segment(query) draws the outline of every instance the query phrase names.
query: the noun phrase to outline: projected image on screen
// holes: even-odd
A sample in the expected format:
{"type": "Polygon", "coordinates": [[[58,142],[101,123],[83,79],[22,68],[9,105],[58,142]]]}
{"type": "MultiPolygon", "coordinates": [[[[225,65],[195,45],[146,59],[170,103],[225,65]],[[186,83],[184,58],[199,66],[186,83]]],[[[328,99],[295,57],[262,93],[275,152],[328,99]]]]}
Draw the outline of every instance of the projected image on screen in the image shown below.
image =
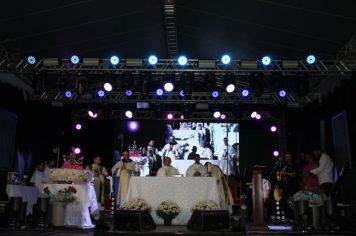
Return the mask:
{"type": "Polygon", "coordinates": [[[167,141],[172,134],[175,137],[176,141],[179,145],[179,155],[174,159],[179,159],[183,160],[192,159],[193,155],[189,155],[195,147],[197,152],[201,157],[201,159],[212,160],[224,160],[228,158],[230,159],[234,156],[239,156],[239,125],[236,123],[212,123],[190,122],[180,122],[177,127],[173,127],[169,124],[167,124],[166,132],[167,136],[167,141]]]}

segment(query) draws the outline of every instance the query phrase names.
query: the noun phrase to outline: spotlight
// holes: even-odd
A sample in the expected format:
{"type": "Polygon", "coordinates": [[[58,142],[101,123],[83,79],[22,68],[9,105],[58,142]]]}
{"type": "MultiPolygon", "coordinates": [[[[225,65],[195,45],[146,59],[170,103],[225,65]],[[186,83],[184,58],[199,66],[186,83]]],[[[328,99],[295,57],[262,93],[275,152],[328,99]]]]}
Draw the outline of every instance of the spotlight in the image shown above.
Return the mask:
{"type": "Polygon", "coordinates": [[[223,55],[221,59],[222,63],[226,65],[230,63],[231,61],[231,59],[229,55],[223,55]]]}
{"type": "Polygon", "coordinates": [[[149,55],[148,61],[150,65],[156,65],[158,61],[158,60],[157,56],[153,55],[151,55],[150,57],[149,55]]]}
{"type": "Polygon", "coordinates": [[[211,93],[211,94],[213,98],[215,98],[219,97],[219,92],[215,90],[211,93]]]}
{"type": "Polygon", "coordinates": [[[312,63],[313,65],[316,61],[316,57],[313,55],[308,55],[306,59],[306,62],[311,65],[312,63]]]}
{"type": "Polygon", "coordinates": [[[105,92],[103,90],[99,90],[97,93],[98,96],[100,97],[104,97],[105,96],[105,92]]]}
{"type": "Polygon", "coordinates": [[[184,114],[181,114],[180,117],[181,120],[184,120],[185,118],[184,114]]]}
{"type": "Polygon", "coordinates": [[[268,66],[271,62],[271,58],[268,56],[264,56],[262,59],[262,64],[266,66],[268,66]]]}
{"type": "Polygon", "coordinates": [[[119,62],[120,61],[118,56],[112,56],[110,59],[110,63],[113,65],[117,65],[119,62]]]}
{"type": "Polygon", "coordinates": [[[282,98],[286,97],[287,93],[286,91],[282,89],[282,90],[279,91],[279,96],[282,98]]]}
{"type": "Polygon", "coordinates": [[[132,96],[133,93],[132,90],[129,89],[125,91],[126,96],[129,96],[127,97],[132,96]]]}
{"type": "Polygon", "coordinates": [[[180,90],[179,95],[179,96],[184,97],[185,97],[185,95],[184,90],[180,90]]]}
{"type": "Polygon", "coordinates": [[[34,65],[36,62],[36,58],[33,56],[28,56],[27,58],[27,62],[32,65],[34,65]]]}
{"type": "Polygon", "coordinates": [[[65,92],[65,97],[70,98],[72,97],[72,92],[68,90],[68,91],[65,92]]]}
{"type": "Polygon", "coordinates": [[[172,113],[168,113],[167,116],[166,116],[168,120],[172,120],[173,118],[173,114],[172,113]]]}
{"type": "Polygon", "coordinates": [[[133,115],[132,111],[128,110],[125,112],[125,116],[129,119],[130,119],[134,116],[133,115]]]}
{"type": "Polygon", "coordinates": [[[163,89],[160,88],[156,90],[156,95],[160,96],[163,95],[163,89]]]}
{"type": "Polygon", "coordinates": [[[273,126],[270,127],[270,131],[274,133],[277,131],[277,127],[273,125],[273,126]]]}
{"type": "Polygon", "coordinates": [[[73,55],[72,57],[71,55],[70,61],[71,59],[71,63],[75,65],[79,63],[79,57],[77,55],[73,55]]]}
{"type": "Polygon", "coordinates": [[[279,151],[275,150],[274,152],[273,150],[273,155],[276,157],[280,156],[279,155],[279,151]]]}
{"type": "Polygon", "coordinates": [[[227,117],[226,116],[225,114],[221,114],[220,118],[223,120],[227,117]]]}
{"type": "Polygon", "coordinates": [[[245,89],[243,89],[241,93],[243,97],[245,97],[249,96],[249,90],[245,89]]]}
{"type": "Polygon", "coordinates": [[[139,123],[136,121],[129,121],[128,123],[128,127],[129,131],[134,132],[136,132],[139,128],[139,123]]]}
{"type": "Polygon", "coordinates": [[[105,91],[109,92],[112,91],[113,88],[111,84],[107,82],[106,82],[103,87],[104,87],[105,91]]]}
{"type": "Polygon", "coordinates": [[[182,66],[186,65],[188,62],[188,60],[186,56],[180,56],[178,59],[178,64],[182,66]]]}
{"type": "Polygon", "coordinates": [[[218,111],[215,111],[213,114],[214,119],[215,118],[219,118],[221,115],[222,114],[218,111]]]}
{"type": "Polygon", "coordinates": [[[97,118],[98,117],[98,113],[94,112],[90,110],[89,109],[88,114],[91,118],[97,118]]]}
{"type": "Polygon", "coordinates": [[[255,111],[253,111],[250,116],[252,118],[256,118],[257,112],[255,111]]]}
{"type": "Polygon", "coordinates": [[[76,131],[77,130],[81,130],[82,129],[82,125],[79,123],[78,122],[75,126],[76,131]]]}
{"type": "Polygon", "coordinates": [[[228,84],[226,88],[226,92],[231,93],[235,91],[235,85],[233,84],[228,84]]]}
{"type": "Polygon", "coordinates": [[[168,82],[164,84],[164,90],[168,92],[169,92],[173,91],[174,87],[174,85],[170,82],[168,82]]]}
{"type": "Polygon", "coordinates": [[[260,114],[256,114],[256,117],[254,117],[258,120],[262,119],[261,118],[261,115],[260,114]]]}
{"type": "Polygon", "coordinates": [[[75,147],[77,148],[74,148],[74,153],[78,155],[79,154],[81,153],[81,149],[79,147],[75,147]]]}

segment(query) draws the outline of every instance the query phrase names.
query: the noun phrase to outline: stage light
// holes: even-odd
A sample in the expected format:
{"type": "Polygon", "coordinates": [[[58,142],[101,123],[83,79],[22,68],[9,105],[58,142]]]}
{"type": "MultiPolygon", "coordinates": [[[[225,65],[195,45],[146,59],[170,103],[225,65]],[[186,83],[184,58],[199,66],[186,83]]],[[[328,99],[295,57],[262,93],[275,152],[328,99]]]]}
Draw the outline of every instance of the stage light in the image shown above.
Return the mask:
{"type": "Polygon", "coordinates": [[[81,149],[79,147],[75,147],[77,148],[74,148],[74,152],[77,156],[78,155],[81,153],[81,149]]]}
{"type": "Polygon", "coordinates": [[[105,96],[105,92],[103,90],[99,90],[97,93],[98,96],[100,97],[104,97],[105,96]]]}
{"type": "Polygon", "coordinates": [[[223,120],[227,117],[226,116],[225,114],[221,114],[220,118],[223,120]]]}
{"type": "Polygon", "coordinates": [[[215,92],[214,90],[211,94],[213,98],[215,98],[219,97],[219,92],[215,90],[215,92]]]}
{"type": "Polygon", "coordinates": [[[133,114],[132,111],[128,110],[125,112],[125,116],[129,119],[133,118],[133,114]]]}
{"type": "Polygon", "coordinates": [[[228,55],[223,55],[221,59],[222,63],[226,65],[230,63],[231,61],[231,57],[228,55]]]}
{"type": "Polygon", "coordinates": [[[153,55],[151,55],[150,57],[149,55],[148,61],[150,65],[156,65],[158,61],[158,60],[157,56],[153,55]]]}
{"type": "Polygon", "coordinates": [[[188,60],[186,56],[180,56],[178,59],[178,64],[182,66],[186,65],[188,62],[188,60]]]}
{"type": "Polygon", "coordinates": [[[117,65],[119,62],[120,61],[118,56],[112,56],[110,59],[110,63],[113,65],[117,65]]]}
{"type": "Polygon", "coordinates": [[[89,109],[88,114],[91,118],[97,118],[98,117],[98,113],[94,112],[90,110],[89,109]]]}
{"type": "Polygon", "coordinates": [[[164,90],[168,92],[169,92],[173,91],[174,87],[174,85],[170,82],[168,82],[164,84],[164,90]]]}
{"type": "Polygon", "coordinates": [[[128,123],[128,127],[129,131],[134,132],[136,132],[139,128],[139,123],[136,121],[129,121],[128,123]]]}
{"type": "Polygon", "coordinates": [[[306,59],[306,62],[311,65],[312,63],[313,65],[316,61],[316,57],[313,55],[308,55],[306,59]]]}
{"type": "Polygon", "coordinates": [[[73,55],[72,57],[71,55],[70,61],[71,59],[71,63],[75,65],[79,63],[79,57],[77,55],[73,55]]]}
{"type": "Polygon", "coordinates": [[[243,89],[241,93],[243,97],[245,97],[249,96],[249,90],[245,89],[243,89]]]}
{"type": "Polygon", "coordinates": [[[273,126],[270,127],[270,131],[274,133],[277,131],[277,127],[273,125],[273,126]]]}
{"type": "Polygon", "coordinates": [[[273,150],[273,156],[278,157],[279,155],[279,151],[275,150],[274,152],[273,150]]]}
{"type": "Polygon", "coordinates": [[[250,116],[252,118],[256,118],[257,112],[255,111],[253,111],[250,116]]]}
{"type": "Polygon", "coordinates": [[[72,92],[68,90],[68,91],[65,92],[65,97],[67,98],[71,98],[72,96],[72,92]]]}
{"type": "Polygon", "coordinates": [[[82,125],[79,123],[78,122],[75,126],[75,129],[79,131],[80,130],[82,129],[82,125]]]}
{"type": "Polygon", "coordinates": [[[235,91],[235,85],[233,84],[228,84],[226,87],[226,92],[231,93],[235,91]]]}
{"type": "Polygon", "coordinates": [[[261,118],[261,115],[260,114],[256,114],[256,117],[254,117],[258,120],[262,119],[261,118]]]}
{"type": "Polygon", "coordinates": [[[127,97],[132,96],[133,93],[132,90],[129,89],[125,91],[126,96],[129,96],[127,97]]]}
{"type": "Polygon", "coordinates": [[[268,56],[264,56],[262,59],[262,64],[266,66],[268,66],[271,62],[271,58],[268,56]]]}
{"type": "Polygon", "coordinates": [[[36,58],[33,56],[28,56],[27,58],[27,62],[32,65],[34,65],[36,62],[36,58]]]}
{"type": "Polygon", "coordinates": [[[104,87],[105,91],[109,92],[112,91],[113,88],[111,84],[107,82],[106,82],[103,87],[104,87]]]}
{"type": "Polygon", "coordinates": [[[282,89],[282,90],[279,91],[279,96],[282,98],[286,97],[287,93],[286,91],[282,89]]]}
{"type": "Polygon", "coordinates": [[[220,118],[221,114],[219,111],[216,111],[213,113],[213,117],[216,118],[220,118]]]}
{"type": "Polygon", "coordinates": [[[159,96],[163,95],[163,89],[160,88],[156,90],[156,95],[159,96]]]}
{"type": "Polygon", "coordinates": [[[181,120],[184,120],[185,118],[184,114],[181,114],[180,117],[181,120]]]}
{"type": "Polygon", "coordinates": [[[168,120],[172,120],[173,118],[173,114],[172,113],[168,113],[166,117],[168,120]]]}
{"type": "Polygon", "coordinates": [[[185,95],[184,90],[180,90],[179,95],[179,96],[184,97],[185,97],[185,95]]]}

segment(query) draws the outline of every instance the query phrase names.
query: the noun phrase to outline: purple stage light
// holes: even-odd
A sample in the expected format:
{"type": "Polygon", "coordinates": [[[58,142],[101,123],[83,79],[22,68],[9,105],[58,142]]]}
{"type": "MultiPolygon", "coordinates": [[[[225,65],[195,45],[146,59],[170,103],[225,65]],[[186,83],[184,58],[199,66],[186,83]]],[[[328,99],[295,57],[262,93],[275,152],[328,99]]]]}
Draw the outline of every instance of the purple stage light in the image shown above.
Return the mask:
{"type": "Polygon", "coordinates": [[[182,97],[186,96],[185,95],[184,90],[180,90],[179,95],[182,97]]]}
{"type": "Polygon", "coordinates": [[[136,121],[129,121],[128,123],[128,127],[129,131],[134,132],[136,132],[139,128],[139,123],[136,121]]]}
{"type": "Polygon", "coordinates": [[[215,90],[215,92],[214,90],[211,94],[213,98],[217,98],[219,96],[219,92],[215,90]]]}
{"type": "Polygon", "coordinates": [[[97,93],[99,97],[104,97],[105,93],[103,90],[99,90],[97,93]]]}
{"type": "Polygon", "coordinates": [[[81,153],[81,149],[79,147],[75,147],[77,148],[74,148],[74,153],[77,155],[81,153]]]}
{"type": "Polygon", "coordinates": [[[184,120],[185,118],[184,114],[181,114],[180,117],[181,120],[184,120]]]}
{"type": "Polygon", "coordinates": [[[78,122],[75,126],[76,130],[81,130],[82,129],[82,125],[79,123],[78,122]]]}
{"type": "Polygon", "coordinates": [[[262,119],[261,118],[261,115],[260,114],[256,114],[256,117],[254,117],[258,120],[262,119]]]}
{"type": "Polygon", "coordinates": [[[131,96],[133,94],[132,90],[129,89],[125,91],[126,96],[131,96]]]}
{"type": "Polygon", "coordinates": [[[245,89],[244,90],[243,89],[241,93],[243,97],[245,97],[249,96],[249,90],[245,89]]]}
{"type": "Polygon", "coordinates": [[[274,133],[275,132],[277,131],[277,127],[273,125],[273,126],[270,127],[270,131],[274,133]]]}
{"type": "Polygon", "coordinates": [[[72,92],[68,90],[68,91],[65,92],[65,97],[70,98],[72,97],[72,92]]]}
{"type": "Polygon", "coordinates": [[[167,116],[166,116],[168,120],[172,120],[173,118],[173,114],[172,113],[168,113],[167,116]]]}
{"type": "Polygon", "coordinates": [[[274,152],[273,150],[273,155],[276,157],[280,156],[279,155],[279,151],[275,150],[274,152]]]}
{"type": "Polygon", "coordinates": [[[227,117],[226,116],[225,114],[221,114],[220,118],[223,120],[227,117]]]}
{"type": "Polygon", "coordinates": [[[287,95],[287,92],[284,90],[280,90],[279,92],[279,96],[283,98],[287,95]]]}
{"type": "Polygon", "coordinates": [[[163,95],[163,90],[159,88],[159,89],[156,90],[156,95],[160,96],[163,95]]]}

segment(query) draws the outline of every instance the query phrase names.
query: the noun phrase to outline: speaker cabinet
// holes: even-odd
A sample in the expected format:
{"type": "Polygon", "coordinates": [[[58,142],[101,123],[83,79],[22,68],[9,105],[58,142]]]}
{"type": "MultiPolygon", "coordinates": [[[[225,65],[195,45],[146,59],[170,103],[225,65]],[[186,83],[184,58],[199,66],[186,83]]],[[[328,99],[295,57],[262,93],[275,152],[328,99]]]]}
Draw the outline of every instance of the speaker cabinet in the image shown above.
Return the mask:
{"type": "Polygon", "coordinates": [[[226,210],[208,210],[204,211],[194,211],[188,223],[187,227],[189,230],[202,231],[217,230],[228,229],[230,220],[229,219],[229,212],[226,210]]]}
{"type": "Polygon", "coordinates": [[[121,230],[136,231],[146,231],[153,230],[157,227],[156,226],[149,211],[145,211],[133,210],[117,210],[115,213],[114,221],[115,229],[121,230]]]}

